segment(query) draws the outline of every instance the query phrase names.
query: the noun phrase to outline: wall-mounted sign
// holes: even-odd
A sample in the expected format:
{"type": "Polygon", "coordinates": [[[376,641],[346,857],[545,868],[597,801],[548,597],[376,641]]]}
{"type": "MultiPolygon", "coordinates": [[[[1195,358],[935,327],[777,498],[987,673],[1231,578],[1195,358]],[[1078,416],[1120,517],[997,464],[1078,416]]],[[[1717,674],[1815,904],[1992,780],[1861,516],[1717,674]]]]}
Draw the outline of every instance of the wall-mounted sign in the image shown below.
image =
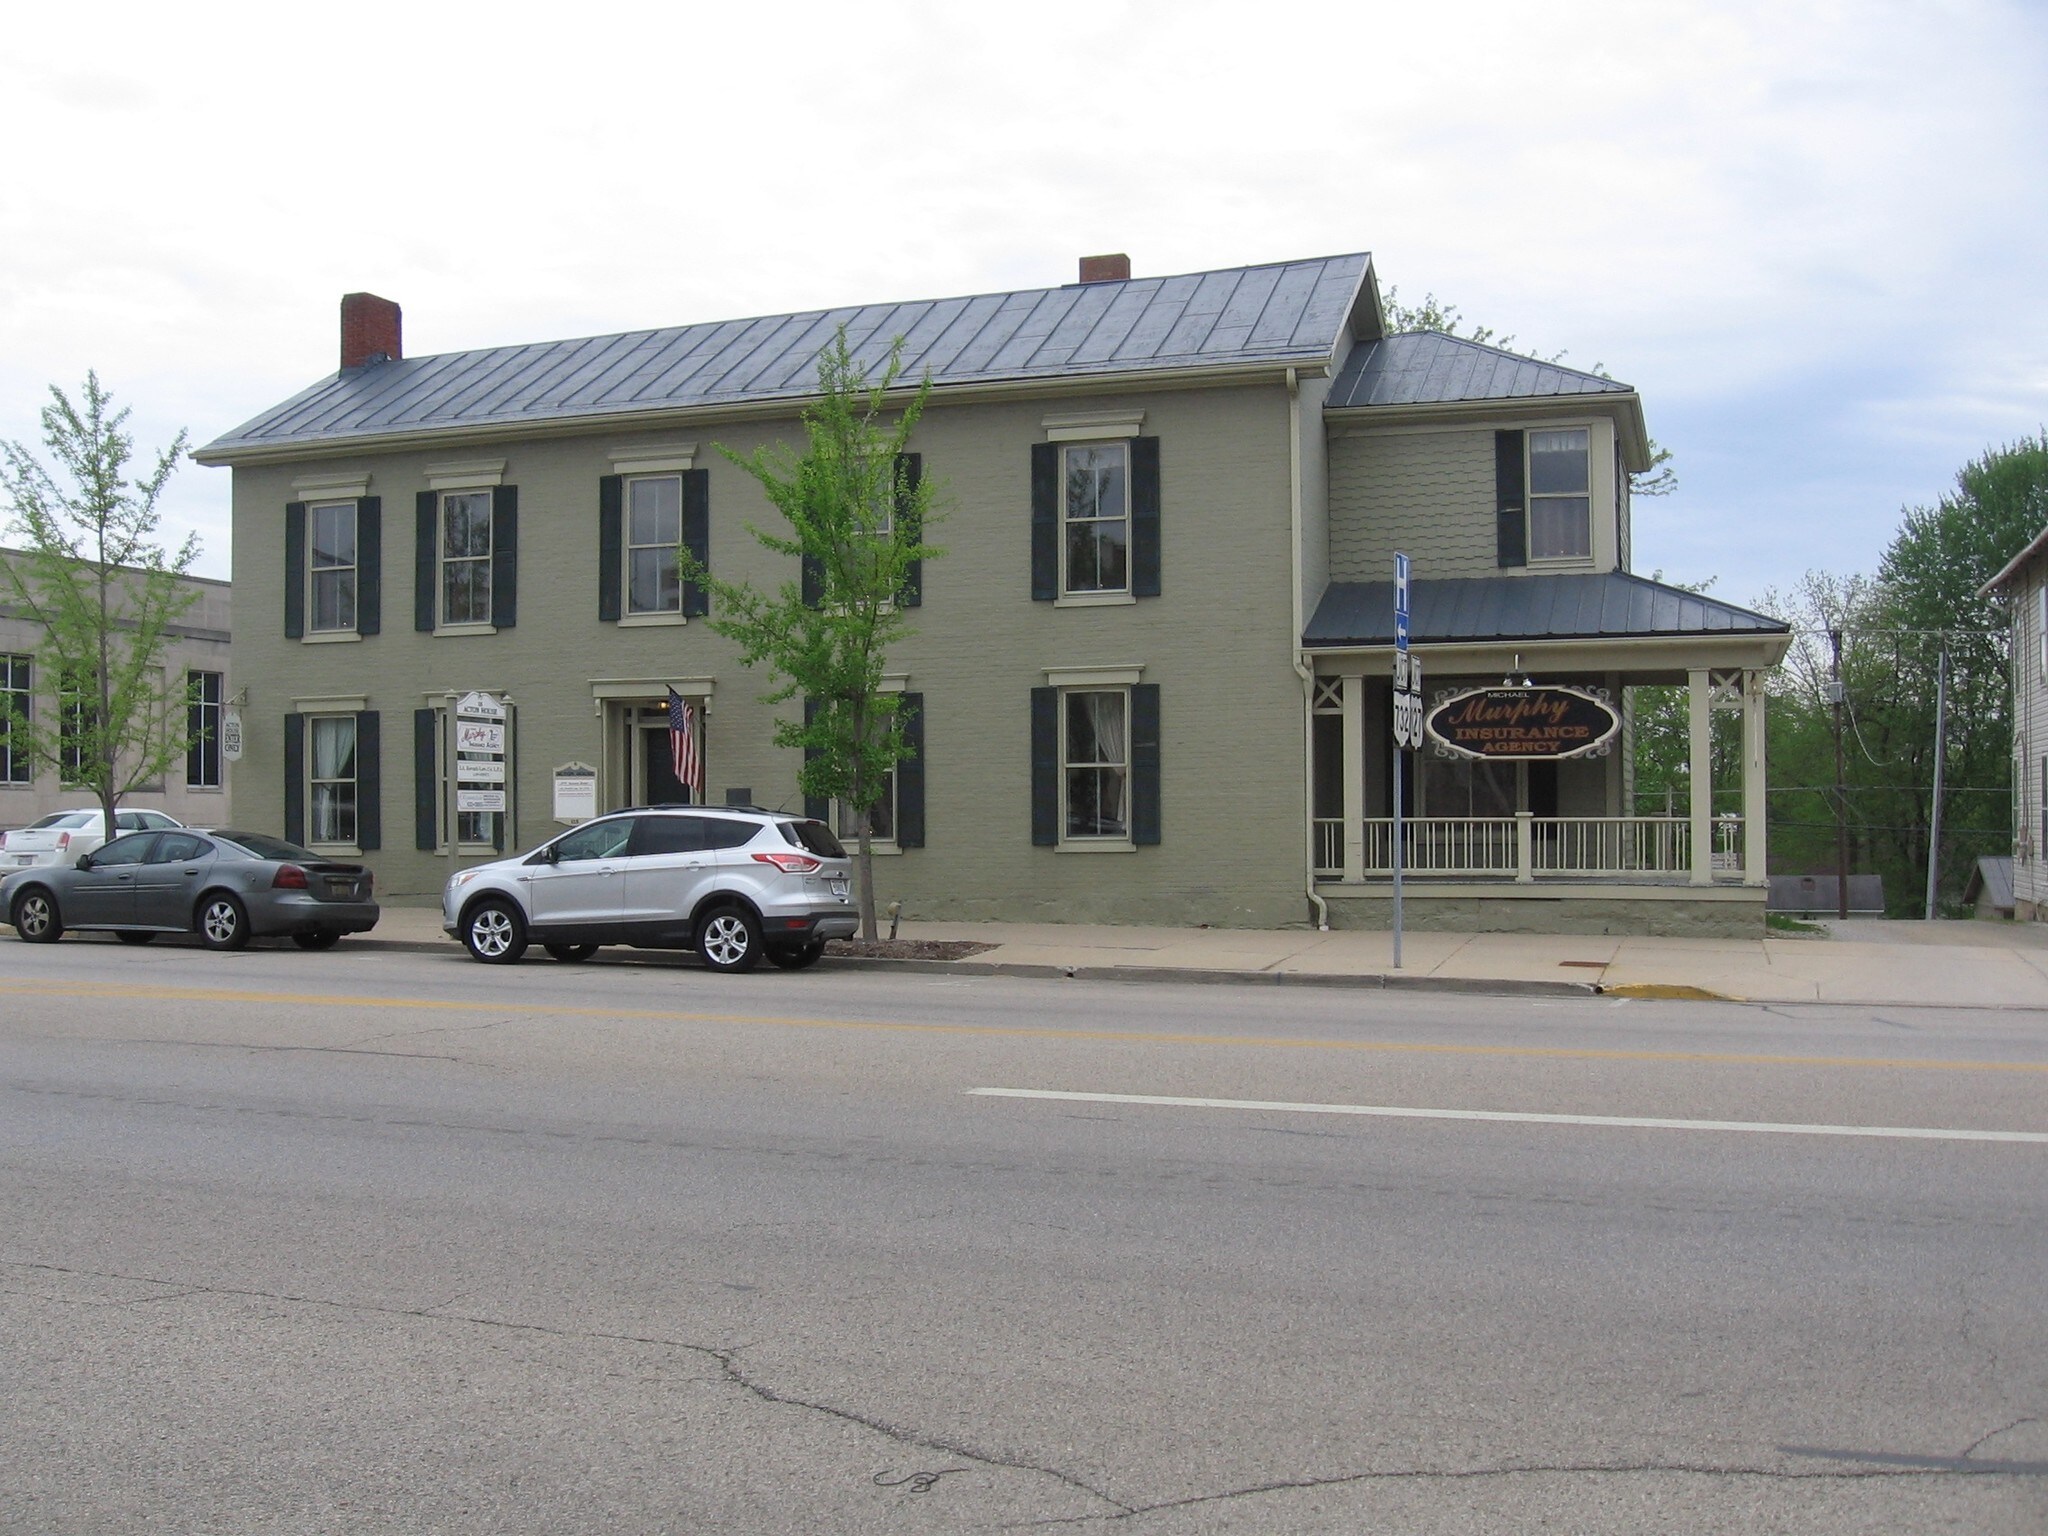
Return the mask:
{"type": "Polygon", "coordinates": [[[597,769],[577,761],[556,768],[553,773],[553,814],[556,821],[571,824],[589,820],[597,816],[597,769]]]}
{"type": "Polygon", "coordinates": [[[505,705],[489,693],[478,691],[471,691],[461,696],[456,703],[455,712],[458,719],[475,719],[503,722],[507,716],[505,705]]]}
{"type": "Polygon", "coordinates": [[[1475,759],[1566,759],[1594,754],[1608,746],[1620,730],[1620,715],[1609,702],[1583,690],[1561,687],[1516,687],[1473,690],[1444,699],[1429,711],[1426,726],[1429,737],[1452,755],[1475,759]]]}
{"type": "Polygon", "coordinates": [[[230,763],[239,761],[243,754],[243,723],[238,709],[228,708],[223,715],[220,738],[224,759],[230,763]]]}
{"type": "Polygon", "coordinates": [[[456,808],[459,813],[478,812],[503,812],[506,808],[506,795],[502,789],[493,790],[458,788],[456,795],[456,808]]]}
{"type": "Polygon", "coordinates": [[[491,724],[458,720],[456,727],[456,751],[502,756],[505,749],[505,725],[491,724]]]}
{"type": "Polygon", "coordinates": [[[456,777],[459,784],[504,784],[506,776],[505,762],[497,759],[465,759],[456,761],[456,777]]]}

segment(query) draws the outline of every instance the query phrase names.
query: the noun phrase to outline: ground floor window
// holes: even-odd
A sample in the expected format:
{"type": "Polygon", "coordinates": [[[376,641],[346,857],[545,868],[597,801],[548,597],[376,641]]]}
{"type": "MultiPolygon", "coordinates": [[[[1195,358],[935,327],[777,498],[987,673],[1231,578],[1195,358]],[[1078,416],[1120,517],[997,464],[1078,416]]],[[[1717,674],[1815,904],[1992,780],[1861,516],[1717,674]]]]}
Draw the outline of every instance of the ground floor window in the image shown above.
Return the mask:
{"type": "Polygon", "coordinates": [[[14,726],[18,720],[25,727],[32,719],[32,658],[27,654],[0,653],[0,783],[27,784],[33,781],[33,764],[23,737],[17,737],[14,726]]]}
{"type": "Polygon", "coordinates": [[[309,737],[309,803],[308,838],[313,843],[355,845],[358,833],[357,721],[355,715],[311,716],[307,722],[309,737]]]}
{"type": "MultiPolygon", "coordinates": [[[[869,811],[869,834],[871,842],[894,845],[897,837],[897,775],[893,770],[885,774],[881,795],[869,811]]],[[[839,840],[851,846],[858,836],[859,819],[854,807],[845,801],[835,800],[833,804],[833,824],[839,840]]]]}
{"type": "Polygon", "coordinates": [[[1072,690],[1062,694],[1062,823],[1064,839],[1129,839],[1129,691],[1119,690],[1072,690]]]}

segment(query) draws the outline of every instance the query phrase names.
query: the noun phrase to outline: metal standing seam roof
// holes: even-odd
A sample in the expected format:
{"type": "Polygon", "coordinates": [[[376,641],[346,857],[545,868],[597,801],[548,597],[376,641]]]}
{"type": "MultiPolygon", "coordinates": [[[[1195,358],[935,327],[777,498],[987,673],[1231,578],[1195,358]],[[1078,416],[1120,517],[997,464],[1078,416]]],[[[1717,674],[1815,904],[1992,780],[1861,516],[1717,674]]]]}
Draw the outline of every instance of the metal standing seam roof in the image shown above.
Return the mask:
{"type": "MultiPolygon", "coordinates": [[[[1626,572],[1611,571],[1413,581],[1410,593],[1410,636],[1416,642],[1679,637],[1719,634],[1790,635],[1787,623],[1626,572]]],[[[1332,584],[1326,590],[1302,635],[1306,649],[1394,644],[1392,581],[1332,584]]]]}
{"type": "Polygon", "coordinates": [[[1325,402],[1326,409],[1633,393],[1628,385],[1590,373],[1509,353],[1491,346],[1436,331],[1397,333],[1358,347],[1346,360],[1325,402]]]}
{"type": "Polygon", "coordinates": [[[849,307],[386,361],[334,374],[207,445],[195,456],[202,462],[228,462],[239,452],[469,426],[550,422],[676,408],[802,399],[814,393],[815,357],[843,323],[855,358],[872,370],[884,362],[894,339],[902,336],[904,376],[945,386],[1330,359],[1359,302],[1370,270],[1370,255],[1358,253],[1266,265],[955,298],[849,307]]]}

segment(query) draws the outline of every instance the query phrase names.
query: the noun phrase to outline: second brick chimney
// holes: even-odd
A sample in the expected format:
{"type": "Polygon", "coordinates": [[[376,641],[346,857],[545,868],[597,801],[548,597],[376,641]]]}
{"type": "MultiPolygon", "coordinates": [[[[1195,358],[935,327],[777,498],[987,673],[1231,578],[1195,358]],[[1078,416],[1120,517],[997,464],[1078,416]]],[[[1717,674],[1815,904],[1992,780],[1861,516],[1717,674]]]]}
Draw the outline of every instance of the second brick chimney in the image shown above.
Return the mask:
{"type": "Polygon", "coordinates": [[[1117,253],[1081,257],[1079,261],[1079,283],[1084,284],[1127,281],[1131,278],[1131,264],[1128,254],[1117,253]]]}
{"type": "Polygon", "coordinates": [[[342,296],[340,315],[340,368],[345,371],[373,362],[402,359],[401,310],[398,304],[373,294],[358,292],[342,296]]]}

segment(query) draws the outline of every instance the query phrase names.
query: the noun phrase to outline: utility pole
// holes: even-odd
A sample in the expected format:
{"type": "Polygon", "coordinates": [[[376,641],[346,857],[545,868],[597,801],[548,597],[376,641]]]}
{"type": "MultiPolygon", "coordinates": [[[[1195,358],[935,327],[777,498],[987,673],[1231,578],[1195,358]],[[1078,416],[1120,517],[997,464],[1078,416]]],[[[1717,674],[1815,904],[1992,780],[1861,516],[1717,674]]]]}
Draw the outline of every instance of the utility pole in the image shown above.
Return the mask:
{"type": "Polygon", "coordinates": [[[1832,656],[1831,677],[1823,695],[1832,707],[1835,767],[1836,865],[1838,905],[1838,919],[1847,920],[1848,839],[1846,817],[1846,776],[1843,731],[1846,690],[1841,678],[1842,630],[1831,627],[1829,634],[1832,656]]]}
{"type": "Polygon", "coordinates": [[[1948,659],[1944,635],[1939,652],[1933,778],[1925,909],[1926,920],[1933,921],[1937,914],[1937,895],[1940,861],[1945,753],[1947,673],[1948,659]]]}

